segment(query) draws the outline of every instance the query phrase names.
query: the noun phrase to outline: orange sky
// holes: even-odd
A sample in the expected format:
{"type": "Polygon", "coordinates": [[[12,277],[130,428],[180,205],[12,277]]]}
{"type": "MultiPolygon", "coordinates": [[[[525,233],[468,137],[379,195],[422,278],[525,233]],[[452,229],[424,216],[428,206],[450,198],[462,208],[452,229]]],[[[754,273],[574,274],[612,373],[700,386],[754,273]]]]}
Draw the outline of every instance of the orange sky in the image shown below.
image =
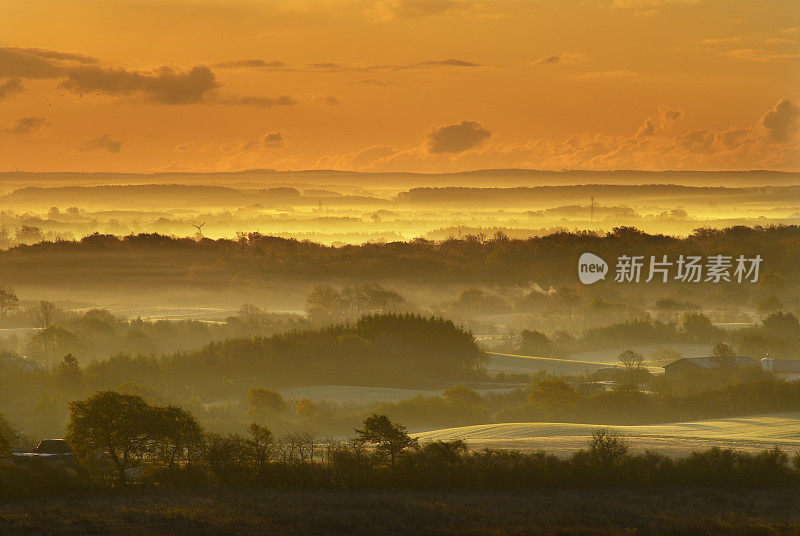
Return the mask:
{"type": "Polygon", "coordinates": [[[615,169],[800,169],[800,5],[794,0],[286,0],[0,0],[0,170],[53,171],[205,171],[255,168],[443,171],[498,167],[615,169]]]}

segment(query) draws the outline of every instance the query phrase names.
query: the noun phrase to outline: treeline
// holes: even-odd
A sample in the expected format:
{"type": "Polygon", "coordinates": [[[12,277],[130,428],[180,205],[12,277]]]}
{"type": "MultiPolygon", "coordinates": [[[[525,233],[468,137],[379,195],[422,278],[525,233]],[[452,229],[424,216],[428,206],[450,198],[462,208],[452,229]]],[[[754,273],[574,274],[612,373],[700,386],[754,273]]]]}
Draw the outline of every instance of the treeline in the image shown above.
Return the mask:
{"type": "MultiPolygon", "coordinates": [[[[60,309],[45,301],[34,306],[8,311],[4,317],[0,314],[0,321],[6,326],[34,327],[38,330],[23,334],[13,334],[0,340],[0,351],[16,352],[40,363],[45,363],[54,356],[58,358],[68,354],[76,356],[81,364],[121,354],[150,356],[200,348],[211,341],[256,336],[269,336],[279,332],[309,328],[310,324],[305,316],[298,314],[264,312],[251,304],[244,304],[236,314],[214,323],[192,320],[145,320],[141,318],[125,319],[103,309],[92,309],[81,312],[60,309]],[[51,308],[51,313],[42,321],[42,307],[51,308]]],[[[7,291],[0,289],[0,313],[3,312],[3,298],[7,291]]]]}
{"type": "Polygon", "coordinates": [[[131,361],[130,357],[120,356],[93,365],[92,372],[112,385],[143,378],[169,392],[175,392],[188,386],[208,392],[227,393],[233,385],[237,392],[261,385],[375,385],[405,387],[440,383],[443,379],[458,380],[472,380],[485,378],[484,368],[487,358],[477,344],[473,335],[449,320],[412,314],[365,315],[352,324],[340,324],[316,329],[296,330],[276,334],[270,337],[241,338],[209,343],[199,350],[174,354],[157,358],[134,358],[141,372],[114,378],[115,371],[120,371],[118,361],[131,361]]]}
{"type": "Polygon", "coordinates": [[[607,429],[596,429],[587,448],[565,459],[543,452],[524,453],[512,450],[470,450],[463,440],[438,441],[421,444],[409,435],[404,427],[377,413],[367,417],[348,441],[324,441],[311,432],[276,437],[266,428],[253,424],[246,435],[206,434],[189,413],[175,408],[150,405],[139,397],[106,391],[72,404],[68,440],[75,452],[75,461],[63,456],[59,462],[38,458],[8,458],[8,452],[0,454],[0,499],[59,495],[140,481],[147,485],[170,489],[220,488],[225,489],[294,488],[504,489],[604,486],[632,488],[661,486],[768,487],[794,487],[800,484],[800,454],[790,462],[789,455],[777,448],[754,455],[716,447],[678,459],[650,452],[632,454],[625,440],[607,429]]]}
{"type": "MultiPolygon", "coordinates": [[[[470,284],[528,285],[535,282],[543,286],[577,284],[577,260],[581,253],[590,251],[610,261],[622,255],[725,255],[763,256],[763,274],[780,274],[774,285],[786,284],[788,289],[799,280],[795,252],[800,244],[800,226],[771,226],[767,227],[733,227],[725,229],[698,229],[686,238],[647,234],[634,228],[620,227],[602,236],[590,232],[560,233],[523,240],[513,240],[501,234],[491,237],[472,236],[435,242],[423,239],[401,242],[330,247],[315,243],[267,236],[257,233],[241,234],[237,240],[173,238],[156,234],[141,234],[122,237],[94,234],[77,241],[60,241],[16,246],[0,254],[0,271],[9,285],[47,281],[51,284],[123,284],[130,286],[145,282],[151,287],[161,284],[226,287],[236,275],[265,279],[276,276],[296,279],[321,279],[382,280],[387,278],[409,282],[460,282],[470,284]]],[[[734,286],[749,292],[750,287],[728,283],[698,283],[692,287],[710,293],[734,286]]],[[[680,288],[680,282],[639,284],[664,290],[680,288]]],[[[595,285],[607,289],[608,282],[595,285]]]]}
{"type": "MultiPolygon", "coordinates": [[[[684,314],[679,322],[664,322],[647,316],[586,330],[578,336],[560,330],[550,335],[534,330],[523,330],[505,347],[526,355],[537,356],[562,356],[577,352],[625,346],[643,346],[697,343],[714,344],[724,340],[734,346],[738,354],[748,356],[757,360],[765,356],[793,359],[800,358],[800,321],[795,314],[788,312],[777,312],[765,315],[758,324],[735,330],[726,330],[714,325],[707,315],[695,312],[684,314]]],[[[660,366],[684,356],[674,352],[667,361],[655,363],[660,366]]]]}
{"type": "MultiPolygon", "coordinates": [[[[52,371],[25,372],[13,361],[5,361],[0,354],[0,411],[11,412],[28,426],[39,422],[35,429],[61,429],[66,402],[85,396],[89,392],[123,386],[134,391],[146,391],[154,396],[198,407],[201,400],[238,399],[254,387],[275,387],[297,385],[370,385],[418,388],[446,381],[469,381],[487,378],[484,368],[487,359],[471,333],[442,318],[405,314],[368,315],[351,324],[342,324],[316,329],[300,329],[283,332],[267,337],[240,337],[207,344],[200,349],[161,355],[121,354],[81,366],[75,356],[54,354],[52,371]]],[[[54,341],[45,337],[43,343],[54,341]]]]}

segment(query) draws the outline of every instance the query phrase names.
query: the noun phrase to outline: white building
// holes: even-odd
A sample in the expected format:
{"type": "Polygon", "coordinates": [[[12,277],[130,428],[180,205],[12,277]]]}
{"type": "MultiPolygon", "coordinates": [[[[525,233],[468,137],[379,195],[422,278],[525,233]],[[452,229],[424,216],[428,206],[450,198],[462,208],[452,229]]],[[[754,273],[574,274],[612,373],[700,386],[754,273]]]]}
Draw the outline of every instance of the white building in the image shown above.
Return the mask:
{"type": "Polygon", "coordinates": [[[775,359],[768,357],[766,357],[761,360],[762,369],[773,373],[777,376],[785,379],[789,381],[795,381],[800,380],[800,359],[775,359]]]}

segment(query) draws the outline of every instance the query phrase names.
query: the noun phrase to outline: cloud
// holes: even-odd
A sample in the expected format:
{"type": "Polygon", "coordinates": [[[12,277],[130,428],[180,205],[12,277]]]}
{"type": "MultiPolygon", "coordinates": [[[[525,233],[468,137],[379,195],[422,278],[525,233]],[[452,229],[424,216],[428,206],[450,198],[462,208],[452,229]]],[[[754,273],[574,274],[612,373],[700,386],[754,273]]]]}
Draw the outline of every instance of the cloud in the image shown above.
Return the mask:
{"type": "Polygon", "coordinates": [[[765,41],[764,42],[768,44],[796,44],[797,42],[796,40],[788,38],[768,38],[763,40],[765,41]]]}
{"type": "Polygon", "coordinates": [[[421,171],[466,170],[490,167],[503,168],[562,169],[614,169],[677,170],[710,169],[734,170],[739,169],[800,169],[800,138],[797,134],[800,106],[783,99],[751,125],[735,126],[720,130],[694,129],[674,132],[675,123],[684,116],[683,109],[662,105],[652,117],[646,118],[636,130],[629,134],[590,133],[573,135],[561,140],[536,139],[520,142],[493,141],[462,153],[434,153],[422,145],[398,149],[387,146],[373,146],[354,153],[322,157],[317,163],[318,167],[370,171],[421,171]]]}
{"type": "Polygon", "coordinates": [[[491,132],[478,122],[472,121],[462,121],[455,124],[432,128],[428,134],[428,151],[434,154],[445,153],[458,154],[478,146],[491,137],[491,132]]]}
{"type": "Polygon", "coordinates": [[[569,64],[582,63],[588,61],[589,57],[586,55],[581,53],[567,52],[562,52],[560,54],[542,57],[532,63],[535,65],[558,64],[569,64]]]}
{"type": "Polygon", "coordinates": [[[408,64],[363,65],[332,62],[315,62],[302,65],[292,65],[277,61],[268,62],[256,59],[222,63],[212,65],[213,67],[228,68],[248,68],[262,70],[276,70],[292,72],[325,73],[358,72],[378,72],[397,71],[411,69],[438,68],[466,68],[483,67],[480,64],[458,58],[449,58],[441,60],[432,60],[408,64]]]}
{"type": "Polygon", "coordinates": [[[800,35],[800,27],[790,27],[779,30],[781,34],[782,33],[788,35],[800,35]]]}
{"type": "Polygon", "coordinates": [[[81,148],[82,151],[104,151],[110,153],[120,153],[122,145],[120,141],[112,139],[108,134],[106,134],[87,141],[81,148]]]}
{"type": "Polygon", "coordinates": [[[0,100],[5,98],[16,93],[19,93],[23,91],[23,87],[21,79],[17,78],[11,78],[0,84],[0,100]]]}
{"type": "Polygon", "coordinates": [[[768,134],[770,140],[777,143],[781,143],[788,142],[796,136],[800,119],[800,108],[787,99],[782,99],[770,110],[763,115],[761,119],[761,124],[768,134]]]}
{"type": "Polygon", "coordinates": [[[361,84],[377,86],[383,87],[387,87],[395,84],[394,83],[386,80],[372,79],[365,79],[360,81],[361,84]]]}
{"type": "Polygon", "coordinates": [[[89,64],[97,62],[94,58],[79,54],[34,48],[14,47],[0,47],[0,78],[50,79],[62,76],[69,65],[80,64],[89,64]]]}
{"type": "Polygon", "coordinates": [[[212,67],[225,69],[244,68],[283,68],[288,67],[287,64],[281,61],[266,61],[258,59],[253,59],[249,60],[240,60],[213,64],[212,67]]]}
{"type": "Polygon", "coordinates": [[[761,62],[800,61],[800,54],[777,54],[770,51],[759,49],[737,49],[728,51],[722,53],[722,55],[735,59],[746,61],[761,62]]]}
{"type": "Polygon", "coordinates": [[[385,145],[372,145],[364,148],[353,153],[323,156],[316,163],[316,167],[327,169],[367,169],[380,168],[390,159],[398,154],[396,147],[385,145]]]}
{"type": "Polygon", "coordinates": [[[24,117],[16,121],[13,127],[4,130],[4,132],[13,135],[23,135],[32,133],[47,125],[47,121],[42,117],[24,117]]]}
{"type": "Polygon", "coordinates": [[[704,45],[715,45],[732,43],[741,41],[741,36],[731,36],[733,37],[719,38],[709,38],[699,41],[699,44],[704,45]]]}
{"type": "Polygon", "coordinates": [[[465,67],[467,68],[482,67],[482,65],[472,62],[453,58],[448,59],[422,62],[419,63],[395,67],[393,70],[415,69],[435,67],[454,67],[458,68],[465,67]]]}
{"type": "Polygon", "coordinates": [[[197,66],[186,72],[180,71],[170,67],[162,67],[152,72],[131,71],[115,68],[108,69],[95,66],[85,66],[68,70],[66,81],[61,82],[61,86],[74,92],[98,91],[112,95],[142,94],[149,101],[164,104],[185,104],[201,102],[208,92],[218,87],[214,74],[207,66],[197,66]]]}
{"type": "Polygon", "coordinates": [[[463,0],[396,0],[383,3],[384,9],[388,12],[389,18],[396,18],[415,19],[440,15],[448,13],[462,13],[470,10],[474,7],[471,3],[463,0]]]}
{"type": "Polygon", "coordinates": [[[321,95],[314,98],[314,102],[318,104],[329,105],[338,105],[342,103],[343,99],[337,96],[333,95],[321,95]]]}
{"type": "Polygon", "coordinates": [[[576,79],[592,80],[599,79],[625,79],[636,78],[640,76],[638,72],[627,70],[611,70],[609,71],[588,72],[575,75],[576,79]]]}
{"type": "Polygon", "coordinates": [[[54,62],[36,55],[28,53],[20,49],[4,47],[0,49],[0,77],[11,77],[40,79],[55,78],[61,76],[64,71],[63,67],[54,62]]]}
{"type": "Polygon", "coordinates": [[[283,95],[276,97],[246,96],[244,97],[216,97],[209,99],[209,103],[232,105],[255,106],[265,107],[282,106],[291,106],[299,104],[291,95],[283,95]]]}
{"type": "Polygon", "coordinates": [[[283,146],[284,140],[283,134],[279,131],[275,131],[267,134],[261,137],[261,144],[265,147],[270,148],[274,148],[283,146]]]}
{"type": "Polygon", "coordinates": [[[658,108],[659,125],[662,130],[665,130],[684,117],[684,110],[680,108],[662,104],[658,108]]]}

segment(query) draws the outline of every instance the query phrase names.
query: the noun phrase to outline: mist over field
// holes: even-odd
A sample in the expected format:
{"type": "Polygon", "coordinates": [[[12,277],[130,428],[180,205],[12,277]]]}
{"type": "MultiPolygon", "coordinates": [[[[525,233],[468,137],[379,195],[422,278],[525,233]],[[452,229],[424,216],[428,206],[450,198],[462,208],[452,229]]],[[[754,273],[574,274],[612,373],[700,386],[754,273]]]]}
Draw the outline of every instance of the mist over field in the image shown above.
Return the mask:
{"type": "Polygon", "coordinates": [[[612,0],[569,2],[550,0],[147,0],[3,0],[0,11],[0,534],[85,535],[565,535],[800,535],[800,13],[796,1],[612,0]]]}

